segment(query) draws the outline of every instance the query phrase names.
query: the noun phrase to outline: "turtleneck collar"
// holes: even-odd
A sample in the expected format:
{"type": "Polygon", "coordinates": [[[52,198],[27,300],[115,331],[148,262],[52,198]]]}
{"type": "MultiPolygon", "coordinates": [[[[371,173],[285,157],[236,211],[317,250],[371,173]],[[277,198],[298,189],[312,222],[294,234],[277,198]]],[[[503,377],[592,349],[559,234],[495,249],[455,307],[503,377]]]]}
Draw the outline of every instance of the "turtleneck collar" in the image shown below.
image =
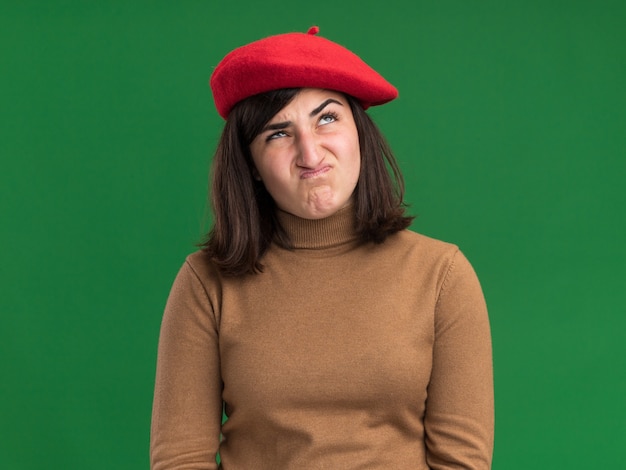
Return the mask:
{"type": "Polygon", "coordinates": [[[280,223],[291,239],[294,248],[299,249],[323,249],[337,246],[357,240],[358,236],[355,230],[355,218],[354,207],[351,205],[341,209],[334,214],[326,218],[320,219],[304,219],[278,209],[277,215],[280,223]]]}

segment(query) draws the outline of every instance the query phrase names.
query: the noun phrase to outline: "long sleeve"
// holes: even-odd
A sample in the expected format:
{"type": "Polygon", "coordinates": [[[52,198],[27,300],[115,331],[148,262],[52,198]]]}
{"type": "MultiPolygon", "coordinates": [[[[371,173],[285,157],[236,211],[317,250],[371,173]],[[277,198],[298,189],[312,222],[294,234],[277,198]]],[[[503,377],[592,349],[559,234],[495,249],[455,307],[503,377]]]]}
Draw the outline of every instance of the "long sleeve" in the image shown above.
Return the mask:
{"type": "Polygon", "coordinates": [[[219,446],[222,404],[221,396],[222,384],[221,379],[218,340],[218,324],[213,306],[205,289],[190,264],[186,262],[177,275],[167,302],[162,322],[159,343],[151,431],[150,458],[152,470],[217,469],[216,456],[219,446]]]}
{"type": "Polygon", "coordinates": [[[201,250],[189,256],[174,282],[164,315],[159,346],[151,441],[152,470],[218,469],[215,459],[218,450],[222,466],[230,470],[265,469],[301,470],[311,468],[361,469],[482,470],[490,467],[493,438],[493,395],[490,333],[485,303],[476,275],[456,246],[404,230],[380,244],[360,243],[353,232],[352,215],[347,211],[322,220],[289,219],[284,224],[297,245],[291,251],[272,245],[263,257],[264,273],[238,277],[222,276],[201,250]],[[222,402],[230,419],[221,427],[222,402]]]}
{"type": "Polygon", "coordinates": [[[462,469],[467,470],[490,469],[493,445],[494,407],[491,339],[486,306],[478,280],[470,264],[461,253],[457,252],[448,269],[440,291],[435,313],[435,338],[432,371],[427,395],[425,425],[428,466],[434,470],[462,469]]]}

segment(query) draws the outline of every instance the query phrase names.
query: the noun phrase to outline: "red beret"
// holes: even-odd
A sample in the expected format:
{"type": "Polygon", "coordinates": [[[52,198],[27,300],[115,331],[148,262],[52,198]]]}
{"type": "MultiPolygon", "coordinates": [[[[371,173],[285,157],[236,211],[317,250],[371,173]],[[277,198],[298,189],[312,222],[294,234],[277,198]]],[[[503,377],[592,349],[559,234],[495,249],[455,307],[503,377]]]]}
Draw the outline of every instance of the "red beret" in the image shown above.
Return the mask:
{"type": "Polygon", "coordinates": [[[210,80],[210,84],[218,113],[225,119],[234,105],[245,98],[261,93],[282,88],[322,88],[342,92],[352,96],[359,100],[365,109],[370,106],[383,104],[396,98],[398,93],[395,87],[388,82],[354,53],[331,41],[315,35],[320,29],[316,27],[311,27],[307,33],[290,33],[272,36],[259,40],[238,48],[227,54],[214,70],[210,80]]]}

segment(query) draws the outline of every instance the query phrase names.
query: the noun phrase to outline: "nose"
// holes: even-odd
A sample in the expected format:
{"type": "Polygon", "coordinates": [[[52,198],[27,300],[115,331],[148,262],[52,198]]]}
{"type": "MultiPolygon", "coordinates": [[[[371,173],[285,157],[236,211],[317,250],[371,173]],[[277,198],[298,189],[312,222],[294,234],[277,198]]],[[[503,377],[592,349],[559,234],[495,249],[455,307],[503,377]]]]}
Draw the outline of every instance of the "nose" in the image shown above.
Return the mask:
{"type": "Polygon", "coordinates": [[[306,131],[298,133],[297,144],[297,152],[298,150],[297,162],[298,166],[309,168],[316,168],[322,162],[324,153],[318,138],[310,131],[306,131]]]}

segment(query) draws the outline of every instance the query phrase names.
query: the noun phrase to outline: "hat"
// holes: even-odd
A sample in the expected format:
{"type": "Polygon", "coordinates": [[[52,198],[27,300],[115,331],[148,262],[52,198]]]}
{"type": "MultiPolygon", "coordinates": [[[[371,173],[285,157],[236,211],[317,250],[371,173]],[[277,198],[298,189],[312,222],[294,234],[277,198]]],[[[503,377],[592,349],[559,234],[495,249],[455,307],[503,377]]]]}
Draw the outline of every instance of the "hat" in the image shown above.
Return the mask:
{"type": "Polygon", "coordinates": [[[235,49],[225,56],[215,69],[209,81],[218,113],[225,119],[234,105],[245,98],[264,92],[285,88],[322,88],[342,92],[358,99],[365,110],[370,106],[383,104],[396,98],[398,93],[395,87],[388,82],[353,52],[331,41],[316,35],[320,28],[313,26],[305,33],[289,33],[267,37],[235,49]]]}

